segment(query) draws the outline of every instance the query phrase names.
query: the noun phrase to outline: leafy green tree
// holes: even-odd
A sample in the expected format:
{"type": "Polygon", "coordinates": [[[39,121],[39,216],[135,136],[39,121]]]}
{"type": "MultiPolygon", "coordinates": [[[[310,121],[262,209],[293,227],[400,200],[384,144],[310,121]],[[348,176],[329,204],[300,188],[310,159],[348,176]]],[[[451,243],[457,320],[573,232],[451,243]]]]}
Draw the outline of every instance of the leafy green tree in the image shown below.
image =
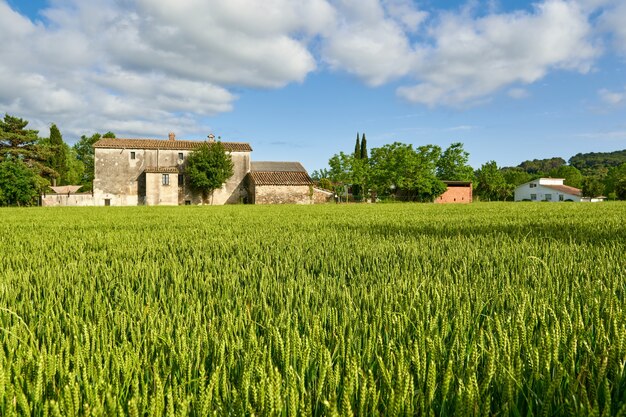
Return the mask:
{"type": "Polygon", "coordinates": [[[481,200],[492,201],[500,201],[508,199],[512,196],[514,187],[506,183],[504,176],[498,167],[495,161],[489,161],[481,166],[481,168],[476,172],[475,177],[476,186],[475,187],[475,193],[481,200]]]}
{"type": "Polygon", "coordinates": [[[583,196],[588,197],[596,197],[600,196],[604,194],[605,186],[599,177],[585,177],[582,182],[582,190],[583,196]]]}
{"type": "Polygon", "coordinates": [[[7,157],[4,161],[0,162],[0,205],[5,206],[12,205],[23,206],[36,205],[40,189],[42,185],[39,177],[19,158],[7,157]]]}
{"type": "Polygon", "coordinates": [[[615,167],[610,168],[605,181],[607,196],[614,196],[621,200],[626,200],[626,163],[623,163],[621,166],[615,167]]]}
{"type": "Polygon", "coordinates": [[[505,180],[505,182],[513,187],[516,187],[537,178],[537,176],[529,173],[519,167],[507,167],[499,169],[501,172],[505,180]]]}
{"type": "Polygon", "coordinates": [[[626,163],[626,149],[624,150],[609,152],[603,152],[579,153],[569,159],[569,164],[574,166],[582,172],[587,173],[596,173],[598,168],[604,168],[617,167],[625,163],[626,163]]]}
{"type": "Polygon", "coordinates": [[[362,136],[361,142],[360,159],[366,160],[368,159],[367,142],[365,134],[365,132],[362,136]]]}
{"type": "Polygon", "coordinates": [[[192,189],[202,193],[203,203],[206,203],[209,193],[211,196],[211,203],[212,205],[213,195],[215,190],[221,188],[224,183],[234,174],[234,167],[231,156],[226,150],[220,141],[214,143],[204,144],[192,152],[188,158],[186,170],[192,189]]]}
{"type": "Polygon", "coordinates": [[[583,180],[584,178],[581,172],[575,167],[566,165],[562,165],[549,171],[548,175],[553,178],[561,178],[565,179],[564,184],[572,187],[579,188],[583,188],[583,180]]]}
{"type": "Polygon", "coordinates": [[[452,144],[446,149],[438,160],[436,170],[438,178],[442,180],[455,181],[471,181],[473,178],[474,171],[472,167],[468,165],[469,153],[463,149],[463,144],[458,142],[452,144]]]}
{"type": "Polygon", "coordinates": [[[82,135],[79,141],[73,146],[73,150],[75,151],[76,159],[83,164],[83,172],[80,180],[78,183],[82,185],[84,191],[89,191],[93,190],[94,168],[94,160],[95,156],[93,145],[102,138],[116,138],[115,134],[111,132],[108,132],[103,135],[96,133],[91,136],[82,135]]]}
{"type": "Polygon", "coordinates": [[[446,188],[444,183],[436,177],[436,164],[441,154],[441,149],[437,146],[429,145],[414,149],[412,145],[396,142],[379,148],[372,148],[369,160],[372,187],[380,196],[392,195],[396,198],[403,198],[410,201],[431,201],[444,192],[446,188]]]}

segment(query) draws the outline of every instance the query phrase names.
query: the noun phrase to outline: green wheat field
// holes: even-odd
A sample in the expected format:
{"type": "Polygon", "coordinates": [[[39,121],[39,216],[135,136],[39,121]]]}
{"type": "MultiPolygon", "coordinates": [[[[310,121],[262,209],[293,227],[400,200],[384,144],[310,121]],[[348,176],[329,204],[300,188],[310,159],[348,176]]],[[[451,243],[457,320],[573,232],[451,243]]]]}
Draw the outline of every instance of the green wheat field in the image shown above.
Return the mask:
{"type": "Polygon", "coordinates": [[[591,416],[626,415],[626,203],[575,204],[483,203],[459,206],[424,204],[359,205],[0,209],[0,416],[406,416],[591,416]]]}

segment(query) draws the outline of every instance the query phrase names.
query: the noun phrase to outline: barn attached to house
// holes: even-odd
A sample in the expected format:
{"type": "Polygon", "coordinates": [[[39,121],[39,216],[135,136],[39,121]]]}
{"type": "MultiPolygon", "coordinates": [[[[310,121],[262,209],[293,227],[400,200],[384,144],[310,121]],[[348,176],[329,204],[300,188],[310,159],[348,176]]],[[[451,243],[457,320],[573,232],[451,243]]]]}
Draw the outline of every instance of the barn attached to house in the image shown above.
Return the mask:
{"type": "Polygon", "coordinates": [[[251,168],[248,177],[248,186],[250,202],[254,204],[307,204],[324,203],[332,200],[334,196],[332,192],[317,188],[302,165],[298,162],[282,162],[256,161],[251,163],[251,168]]]}
{"type": "Polygon", "coordinates": [[[445,204],[450,203],[471,203],[473,198],[472,187],[472,182],[466,181],[442,181],[447,185],[447,190],[435,200],[435,203],[445,204]]]}

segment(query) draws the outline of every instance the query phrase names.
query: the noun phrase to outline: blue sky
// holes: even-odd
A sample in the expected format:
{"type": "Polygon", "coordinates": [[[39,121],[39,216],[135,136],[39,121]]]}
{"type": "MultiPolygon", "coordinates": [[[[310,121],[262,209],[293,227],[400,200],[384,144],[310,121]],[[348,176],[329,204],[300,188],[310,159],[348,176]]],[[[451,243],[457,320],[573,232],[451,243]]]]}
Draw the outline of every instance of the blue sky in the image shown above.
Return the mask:
{"type": "Polygon", "coordinates": [[[366,134],[370,148],[397,141],[418,145],[463,142],[475,168],[492,159],[502,166],[515,165],[526,159],[560,156],[566,159],[579,152],[626,149],[626,3],[618,0],[471,1],[351,0],[187,0],[89,1],[69,0],[0,0],[0,54],[14,58],[0,61],[0,111],[26,118],[46,136],[49,123],[58,123],[66,141],[72,143],[82,134],[111,130],[123,137],[166,137],[171,130],[180,138],[203,138],[211,132],[225,140],[251,142],[254,160],[299,160],[310,170],[323,168],[334,153],[352,151],[357,132],[366,134]]]}

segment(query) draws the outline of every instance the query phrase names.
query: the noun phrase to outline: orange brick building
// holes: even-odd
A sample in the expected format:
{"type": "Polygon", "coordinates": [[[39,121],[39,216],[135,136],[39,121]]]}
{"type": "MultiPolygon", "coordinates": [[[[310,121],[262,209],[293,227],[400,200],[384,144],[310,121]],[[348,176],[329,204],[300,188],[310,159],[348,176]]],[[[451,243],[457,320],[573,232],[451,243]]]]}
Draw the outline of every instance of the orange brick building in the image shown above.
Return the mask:
{"type": "Polygon", "coordinates": [[[450,203],[472,203],[472,182],[462,181],[443,181],[447,186],[447,190],[440,196],[434,202],[443,204],[450,203]]]}

